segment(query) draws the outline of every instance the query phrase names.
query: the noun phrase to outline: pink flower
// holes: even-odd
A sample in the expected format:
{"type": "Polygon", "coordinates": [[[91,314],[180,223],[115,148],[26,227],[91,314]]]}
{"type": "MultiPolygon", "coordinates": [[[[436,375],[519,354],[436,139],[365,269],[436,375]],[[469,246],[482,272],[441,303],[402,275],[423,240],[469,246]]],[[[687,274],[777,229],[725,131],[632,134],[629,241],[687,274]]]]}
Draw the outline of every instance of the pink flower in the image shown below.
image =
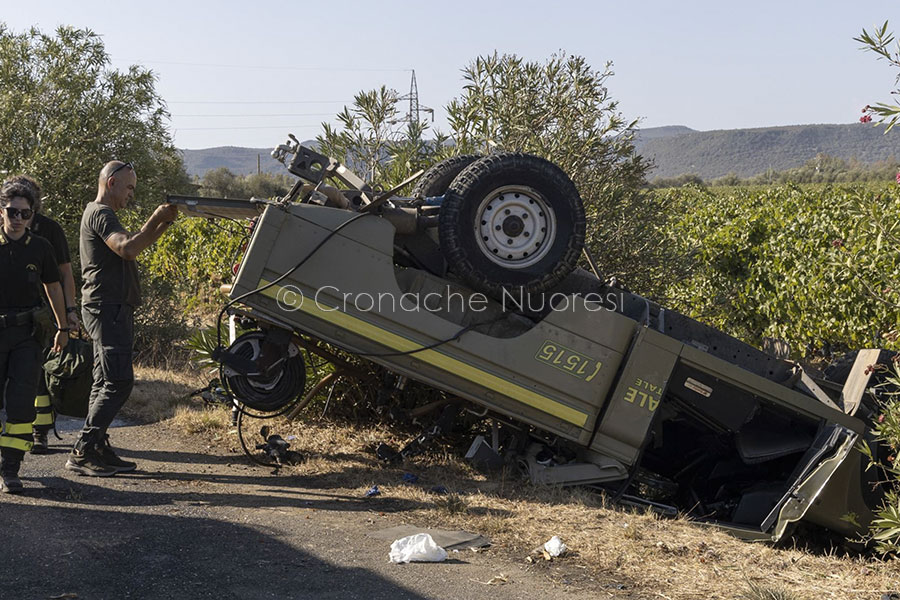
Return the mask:
{"type": "Polygon", "coordinates": [[[862,123],[868,123],[872,121],[872,117],[868,114],[864,114],[864,115],[860,117],[859,121],[862,123]]]}
{"type": "Polygon", "coordinates": [[[896,181],[899,185],[900,183],[900,172],[899,170],[896,176],[896,181]]]}

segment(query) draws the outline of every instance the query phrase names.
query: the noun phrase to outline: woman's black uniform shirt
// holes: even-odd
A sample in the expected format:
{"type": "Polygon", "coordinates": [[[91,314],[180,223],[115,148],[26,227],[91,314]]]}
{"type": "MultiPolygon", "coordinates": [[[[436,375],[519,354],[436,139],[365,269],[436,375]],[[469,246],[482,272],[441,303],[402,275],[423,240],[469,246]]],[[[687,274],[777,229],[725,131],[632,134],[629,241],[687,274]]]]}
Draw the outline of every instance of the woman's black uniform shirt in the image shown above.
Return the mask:
{"type": "Polygon", "coordinates": [[[7,313],[28,310],[40,305],[42,297],[42,283],[52,283],[61,281],[52,245],[45,239],[26,231],[17,241],[7,237],[4,231],[0,227],[0,312],[7,313]]]}

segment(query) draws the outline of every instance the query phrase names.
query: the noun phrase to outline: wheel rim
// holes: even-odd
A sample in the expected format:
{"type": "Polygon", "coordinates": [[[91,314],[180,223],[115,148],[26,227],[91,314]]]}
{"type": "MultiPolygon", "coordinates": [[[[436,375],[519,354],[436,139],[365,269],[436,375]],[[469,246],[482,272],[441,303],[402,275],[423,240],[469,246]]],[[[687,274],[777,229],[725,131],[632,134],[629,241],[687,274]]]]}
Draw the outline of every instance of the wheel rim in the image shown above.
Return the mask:
{"type": "Polygon", "coordinates": [[[540,193],[530,187],[513,185],[499,188],[488,194],[480,204],[476,212],[477,242],[481,251],[490,261],[509,269],[522,269],[536,264],[549,252],[556,233],[556,216],[549,204],[540,193]]]}

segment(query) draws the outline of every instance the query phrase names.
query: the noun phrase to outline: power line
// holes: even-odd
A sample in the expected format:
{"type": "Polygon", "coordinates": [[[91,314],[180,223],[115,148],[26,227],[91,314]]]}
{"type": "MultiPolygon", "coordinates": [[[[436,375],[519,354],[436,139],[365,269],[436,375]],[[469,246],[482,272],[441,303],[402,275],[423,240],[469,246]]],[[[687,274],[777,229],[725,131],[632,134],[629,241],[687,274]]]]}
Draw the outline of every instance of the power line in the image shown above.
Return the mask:
{"type": "Polygon", "coordinates": [[[145,60],[132,61],[128,59],[115,59],[116,61],[130,63],[167,65],[201,67],[246,69],[257,69],[303,71],[354,72],[407,72],[412,69],[407,68],[372,68],[350,67],[304,67],[269,65],[243,65],[208,63],[198,63],[167,61],[145,60]]]}
{"type": "Polygon", "coordinates": [[[167,104],[246,104],[307,104],[330,103],[347,103],[352,101],[350,100],[313,100],[295,101],[290,101],[167,101],[167,104]]]}
{"type": "Polygon", "coordinates": [[[310,123],[312,124],[300,125],[262,126],[248,126],[226,127],[180,127],[174,126],[173,129],[177,131],[219,130],[245,130],[268,129],[297,129],[309,127],[317,127],[322,123],[310,123]]]}
{"type": "Polygon", "coordinates": [[[286,117],[309,116],[334,116],[334,113],[328,112],[330,113],[287,113],[243,114],[173,114],[172,117],[286,117]]]}

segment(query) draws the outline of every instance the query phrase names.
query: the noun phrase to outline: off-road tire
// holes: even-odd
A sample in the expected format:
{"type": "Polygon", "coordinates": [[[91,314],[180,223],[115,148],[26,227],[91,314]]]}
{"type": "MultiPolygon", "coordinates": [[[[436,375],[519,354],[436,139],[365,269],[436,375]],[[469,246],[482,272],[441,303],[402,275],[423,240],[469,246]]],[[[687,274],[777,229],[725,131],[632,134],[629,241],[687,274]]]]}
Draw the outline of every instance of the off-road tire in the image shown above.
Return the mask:
{"type": "Polygon", "coordinates": [[[449,186],[441,206],[438,231],[441,249],[451,271],[474,289],[500,299],[504,292],[529,294],[543,292],[559,283],[576,267],[585,242],[586,218],[582,201],[574,184],[560,168],[543,158],[521,153],[506,153],[485,157],[474,162],[459,174],[449,186]],[[514,221],[508,230],[519,233],[508,234],[507,225],[511,217],[514,221]]]}
{"type": "Polygon", "coordinates": [[[431,167],[418,179],[411,193],[412,197],[419,198],[439,196],[443,195],[451,183],[459,173],[481,157],[477,155],[459,155],[442,160],[431,167]]]}

